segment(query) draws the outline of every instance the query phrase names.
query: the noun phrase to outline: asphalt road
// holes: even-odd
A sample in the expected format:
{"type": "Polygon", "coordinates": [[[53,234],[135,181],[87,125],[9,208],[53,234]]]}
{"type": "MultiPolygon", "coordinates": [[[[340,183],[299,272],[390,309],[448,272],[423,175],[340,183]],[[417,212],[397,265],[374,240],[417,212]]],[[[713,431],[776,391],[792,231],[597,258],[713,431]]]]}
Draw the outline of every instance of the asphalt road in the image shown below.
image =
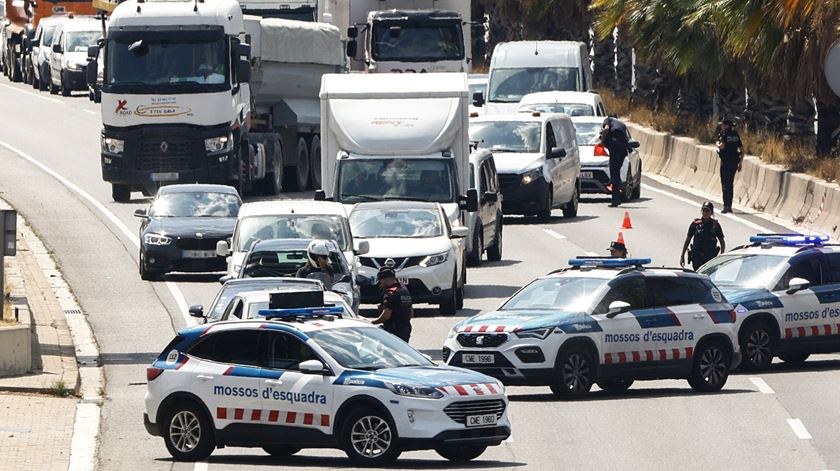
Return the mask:
{"type": "MultiPolygon", "coordinates": [[[[137,222],[132,213],[149,202],[137,197],[126,205],[111,202],[109,185],[102,183],[99,162],[100,110],[83,95],[63,99],[0,81],[0,194],[25,216],[55,255],[92,325],[102,353],[107,383],[98,461],[101,469],[236,469],[283,465],[314,469],[349,468],[342,452],[331,450],[304,451],[283,462],[256,450],[230,448],[217,451],[206,464],[192,465],[171,462],[161,439],[148,436],[142,425],[145,367],[187,321],[182,310],[186,304],[209,304],[219,287],[214,276],[169,276],[165,282],[142,282],[138,276],[137,222]]],[[[719,394],[696,395],[684,381],[637,382],[626,394],[608,395],[596,390],[586,401],[556,402],[545,387],[509,387],[514,432],[511,439],[465,467],[488,469],[749,469],[822,470],[840,467],[840,433],[837,428],[840,397],[840,355],[817,355],[798,370],[776,363],[770,372],[752,376],[736,373],[719,394]]],[[[559,210],[548,225],[521,218],[506,218],[503,261],[469,270],[465,306],[458,318],[492,309],[526,282],[564,265],[569,258],[583,254],[606,254],[606,246],[617,236],[625,211],[629,212],[634,229],[622,231],[632,256],[651,257],[656,265],[676,266],[688,223],[699,214],[700,199],[646,178],[641,199],[613,210],[604,198],[587,200],[574,220],[561,219],[559,210]]],[[[422,308],[414,322],[413,345],[436,356],[454,318],[438,317],[435,310],[422,308]]],[[[780,231],[785,229],[751,215],[720,216],[730,247],[745,241],[749,235],[765,230],[780,231]]],[[[406,452],[395,467],[410,469],[453,469],[452,465],[432,452],[406,452]]]]}

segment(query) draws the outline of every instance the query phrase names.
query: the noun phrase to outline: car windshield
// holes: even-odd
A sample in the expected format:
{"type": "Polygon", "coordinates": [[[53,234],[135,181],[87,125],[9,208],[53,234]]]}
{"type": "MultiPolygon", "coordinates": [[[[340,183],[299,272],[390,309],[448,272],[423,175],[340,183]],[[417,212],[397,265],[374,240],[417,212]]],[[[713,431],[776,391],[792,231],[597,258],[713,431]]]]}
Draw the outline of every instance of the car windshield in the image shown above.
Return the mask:
{"type": "MultiPolygon", "coordinates": [[[[296,276],[299,269],[306,265],[308,257],[306,249],[286,249],[288,250],[251,252],[244,264],[240,276],[242,278],[279,277],[289,277],[296,276]]],[[[331,252],[328,258],[328,265],[333,273],[333,284],[350,273],[343,261],[345,256],[338,252],[331,252]]]]}
{"type": "Polygon", "coordinates": [[[424,61],[447,60],[459,60],[464,57],[462,32],[460,23],[410,24],[404,24],[398,25],[386,22],[376,22],[373,27],[372,42],[372,54],[374,59],[380,61],[424,61]]]}
{"type": "Polygon", "coordinates": [[[455,181],[451,159],[348,159],[339,161],[339,195],[341,203],[354,203],[393,199],[448,203],[455,201],[455,181]]]}
{"type": "Polygon", "coordinates": [[[541,123],[524,121],[483,121],[470,124],[470,141],[477,142],[478,148],[485,148],[497,152],[535,153],[540,151],[541,135],[541,123]]]}
{"type": "Polygon", "coordinates": [[[66,45],[65,52],[87,52],[88,47],[96,45],[98,39],[102,37],[102,32],[97,30],[92,31],[77,31],[67,32],[66,39],[66,45]]]}
{"type": "Polygon", "coordinates": [[[46,46],[50,46],[56,29],[57,25],[53,25],[51,26],[47,26],[43,34],[43,40],[41,41],[41,45],[46,46]]]}
{"type": "Polygon", "coordinates": [[[240,201],[237,196],[229,193],[205,192],[179,192],[160,195],[152,204],[149,215],[153,217],[217,217],[232,218],[237,217],[240,205],[240,201]]]}
{"type": "Polygon", "coordinates": [[[237,228],[234,242],[235,250],[241,252],[250,250],[253,243],[260,240],[283,239],[318,239],[334,241],[341,250],[348,250],[349,236],[342,217],[329,215],[303,215],[285,214],[282,215],[253,216],[241,219],[237,228]]]}
{"type": "Polygon", "coordinates": [[[576,133],[576,141],[579,146],[593,146],[599,143],[600,139],[600,132],[602,128],[602,123],[580,122],[573,122],[576,133]]]}
{"type": "Polygon", "coordinates": [[[306,334],[344,368],[372,370],[388,368],[415,366],[436,366],[431,361],[397,337],[381,329],[374,327],[323,328],[306,334]]]}
{"type": "Polygon", "coordinates": [[[575,103],[533,103],[520,105],[518,111],[535,111],[543,113],[564,113],[570,116],[594,116],[594,108],[590,105],[575,103]]]}
{"type": "Polygon", "coordinates": [[[230,282],[223,285],[207,314],[208,320],[213,321],[220,320],[230,301],[240,293],[254,291],[265,291],[298,287],[302,289],[313,289],[312,283],[301,280],[296,283],[293,278],[287,281],[269,280],[256,280],[245,282],[230,282]]]}
{"type": "Polygon", "coordinates": [[[545,91],[579,91],[578,68],[561,67],[551,68],[506,68],[493,70],[490,77],[488,102],[517,103],[527,94],[545,91]]]}
{"type": "Polygon", "coordinates": [[[774,281],[780,271],[786,264],[788,257],[777,255],[739,254],[722,255],[713,259],[702,267],[699,272],[709,276],[714,283],[722,287],[755,288],[766,288],[774,281]]]}
{"type": "Polygon", "coordinates": [[[512,297],[501,307],[501,311],[544,310],[583,311],[589,308],[601,290],[610,280],[603,278],[569,277],[552,277],[535,280],[512,297]]]}
{"type": "Polygon", "coordinates": [[[362,238],[392,237],[399,238],[424,238],[439,237],[443,235],[444,230],[439,212],[435,210],[421,209],[396,209],[358,208],[352,212],[350,219],[351,227],[355,237],[362,238]]]}

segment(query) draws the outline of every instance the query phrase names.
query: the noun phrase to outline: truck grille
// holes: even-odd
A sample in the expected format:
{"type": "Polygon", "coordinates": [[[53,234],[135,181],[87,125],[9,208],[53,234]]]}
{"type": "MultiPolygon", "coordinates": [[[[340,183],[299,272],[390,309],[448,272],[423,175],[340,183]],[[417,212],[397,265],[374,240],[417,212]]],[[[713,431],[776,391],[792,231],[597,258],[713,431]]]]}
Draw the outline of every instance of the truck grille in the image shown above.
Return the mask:
{"type": "Polygon", "coordinates": [[[515,174],[502,174],[498,174],[501,188],[503,191],[517,188],[520,184],[522,178],[521,175],[515,174]]]}
{"type": "Polygon", "coordinates": [[[462,334],[457,335],[457,340],[459,344],[465,347],[491,348],[500,346],[508,340],[508,334],[485,334],[481,333],[475,334],[462,334]]]}
{"type": "Polygon", "coordinates": [[[175,242],[179,250],[215,250],[218,241],[223,239],[217,238],[204,238],[200,239],[194,238],[180,238],[175,242]]]}
{"type": "Polygon", "coordinates": [[[495,400],[481,400],[456,402],[446,407],[444,411],[451,419],[458,423],[465,424],[467,416],[480,415],[486,415],[495,414],[498,420],[502,416],[505,410],[506,406],[503,400],[497,399],[495,400]]]}
{"type": "Polygon", "coordinates": [[[191,146],[190,141],[185,139],[165,139],[157,138],[151,139],[147,138],[140,141],[138,147],[136,157],[136,162],[137,170],[145,172],[157,172],[184,171],[188,170],[192,167],[191,146]],[[165,141],[166,145],[162,145],[165,141]],[[162,151],[165,147],[166,151],[162,151]]]}

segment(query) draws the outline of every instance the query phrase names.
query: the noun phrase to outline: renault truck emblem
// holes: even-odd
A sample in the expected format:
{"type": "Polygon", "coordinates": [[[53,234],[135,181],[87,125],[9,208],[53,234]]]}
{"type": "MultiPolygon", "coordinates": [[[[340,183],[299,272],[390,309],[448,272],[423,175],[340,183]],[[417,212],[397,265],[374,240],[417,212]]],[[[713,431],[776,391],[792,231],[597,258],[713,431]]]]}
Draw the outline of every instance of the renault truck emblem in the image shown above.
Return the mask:
{"type": "Polygon", "coordinates": [[[168,150],[168,144],[166,141],[162,141],[160,145],[160,148],[161,152],[166,153],[168,150]]]}

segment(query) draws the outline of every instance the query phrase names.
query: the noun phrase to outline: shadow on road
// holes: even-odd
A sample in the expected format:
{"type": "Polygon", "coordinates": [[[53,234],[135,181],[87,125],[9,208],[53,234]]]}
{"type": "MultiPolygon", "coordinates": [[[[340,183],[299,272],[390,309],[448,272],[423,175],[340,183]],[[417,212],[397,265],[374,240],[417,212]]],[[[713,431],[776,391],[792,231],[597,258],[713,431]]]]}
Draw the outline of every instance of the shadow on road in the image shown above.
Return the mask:
{"type": "Polygon", "coordinates": [[[589,215],[579,215],[573,218],[565,218],[557,215],[553,215],[548,222],[541,222],[538,218],[525,216],[521,216],[517,217],[513,216],[505,216],[503,219],[503,224],[508,225],[535,225],[558,224],[577,223],[599,218],[599,216],[589,215]]]}
{"type": "Polygon", "coordinates": [[[470,270],[480,270],[483,268],[506,267],[520,264],[523,262],[519,260],[513,260],[508,259],[504,260],[492,262],[490,261],[483,261],[481,266],[477,267],[470,267],[470,270]]]}
{"type": "MultiPolygon", "coordinates": [[[[727,389],[714,393],[704,393],[695,391],[689,387],[683,388],[652,388],[648,389],[632,387],[629,390],[618,393],[614,393],[603,391],[590,392],[586,397],[567,402],[607,401],[612,400],[643,399],[667,397],[682,397],[703,396],[726,395],[750,393],[756,393],[756,391],[747,389],[727,389]]],[[[562,400],[552,394],[540,393],[538,394],[508,394],[508,398],[512,402],[557,402],[562,400]]]]}
{"type": "Polygon", "coordinates": [[[222,272],[218,272],[216,273],[171,273],[164,276],[163,281],[170,281],[180,283],[215,283],[220,285],[219,279],[226,274],[222,272]]]}
{"type": "Polygon", "coordinates": [[[516,286],[496,285],[467,285],[465,292],[465,299],[497,298],[508,298],[521,288],[516,286]]]}
{"type": "Polygon", "coordinates": [[[784,362],[774,363],[766,370],[757,372],[753,372],[738,370],[732,374],[754,376],[758,374],[762,375],[804,372],[834,372],[840,369],[840,360],[813,360],[802,363],[788,363],[784,362]]]}
{"type": "MultiPolygon", "coordinates": [[[[306,450],[302,450],[302,455],[296,455],[286,458],[278,458],[265,455],[226,455],[212,456],[207,460],[208,464],[244,465],[256,466],[285,466],[303,468],[312,468],[321,467],[330,469],[355,468],[347,458],[339,457],[305,457],[306,450]]],[[[444,469],[448,470],[459,469],[509,468],[527,466],[528,463],[500,461],[484,461],[480,458],[467,463],[455,463],[442,458],[436,459],[402,458],[392,465],[385,468],[389,469],[444,469]]],[[[170,462],[170,459],[159,459],[156,461],[170,462]]]]}

